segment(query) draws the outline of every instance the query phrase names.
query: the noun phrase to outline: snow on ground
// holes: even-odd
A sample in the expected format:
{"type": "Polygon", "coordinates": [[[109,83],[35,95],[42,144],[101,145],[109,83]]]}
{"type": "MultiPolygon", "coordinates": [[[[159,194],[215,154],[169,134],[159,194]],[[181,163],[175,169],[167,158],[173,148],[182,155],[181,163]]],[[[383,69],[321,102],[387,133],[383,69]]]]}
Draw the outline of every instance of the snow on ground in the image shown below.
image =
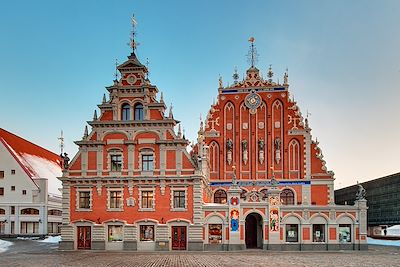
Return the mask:
{"type": "Polygon", "coordinates": [[[50,243],[59,243],[61,240],[61,236],[50,236],[46,237],[44,240],[40,240],[39,242],[50,243]]]}
{"type": "Polygon", "coordinates": [[[400,240],[389,240],[375,239],[368,237],[367,239],[367,243],[371,245],[376,245],[393,246],[400,246],[400,240]]]}
{"type": "Polygon", "coordinates": [[[7,250],[9,246],[10,246],[14,243],[8,241],[2,240],[0,238],[0,253],[1,253],[7,250]]]}
{"type": "Polygon", "coordinates": [[[40,239],[40,237],[17,237],[18,240],[36,240],[40,239]]]}

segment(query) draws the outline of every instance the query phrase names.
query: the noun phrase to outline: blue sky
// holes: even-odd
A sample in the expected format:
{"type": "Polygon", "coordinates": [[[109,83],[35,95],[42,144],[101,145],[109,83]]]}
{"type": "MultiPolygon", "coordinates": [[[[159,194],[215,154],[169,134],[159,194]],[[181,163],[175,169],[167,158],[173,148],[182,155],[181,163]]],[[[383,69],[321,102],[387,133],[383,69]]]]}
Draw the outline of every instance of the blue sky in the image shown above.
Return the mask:
{"type": "Polygon", "coordinates": [[[282,80],[284,71],[288,66],[290,89],[304,114],[309,111],[313,137],[319,139],[328,167],[336,173],[336,188],[400,171],[399,157],[400,115],[399,105],[400,87],[400,1],[345,1],[341,0],[331,1],[250,1],[95,1],[2,1],[0,15],[0,126],[25,138],[56,152],[59,151],[57,139],[62,128],[66,139],[66,150],[72,155],[78,150],[72,141],[81,139],[86,120],[91,120],[96,105],[100,103],[106,86],[112,83],[115,59],[122,63],[129,53],[130,17],[134,12],[139,23],[137,40],[140,44],[137,54],[144,63],[148,57],[150,62],[150,79],[163,92],[166,103],[173,103],[175,117],[181,120],[190,140],[195,139],[201,112],[204,117],[217,94],[218,78],[221,73],[225,83],[231,82],[235,65],[241,75],[247,68],[248,38],[254,35],[259,56],[257,67],[265,74],[270,63],[278,79],[282,80]]]}

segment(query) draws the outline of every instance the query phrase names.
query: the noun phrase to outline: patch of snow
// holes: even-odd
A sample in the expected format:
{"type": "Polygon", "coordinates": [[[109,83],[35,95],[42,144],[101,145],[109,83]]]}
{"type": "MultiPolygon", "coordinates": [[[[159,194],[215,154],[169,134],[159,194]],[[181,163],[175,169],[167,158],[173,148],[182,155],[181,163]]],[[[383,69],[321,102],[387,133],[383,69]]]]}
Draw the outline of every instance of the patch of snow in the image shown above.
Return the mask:
{"type": "Polygon", "coordinates": [[[3,240],[0,239],[0,253],[5,252],[8,248],[10,246],[13,244],[12,242],[3,240]]]}
{"type": "Polygon", "coordinates": [[[36,240],[40,239],[40,237],[17,237],[18,240],[36,240]]]}
{"type": "Polygon", "coordinates": [[[367,239],[367,243],[372,245],[376,245],[393,246],[400,246],[400,240],[388,240],[376,239],[368,237],[367,239]]]}
{"type": "Polygon", "coordinates": [[[49,243],[59,243],[61,240],[61,236],[49,236],[43,240],[38,241],[40,242],[49,243]]]}
{"type": "Polygon", "coordinates": [[[60,195],[59,189],[62,185],[61,181],[56,178],[62,176],[62,172],[61,167],[54,162],[48,160],[44,158],[29,154],[22,154],[23,159],[30,165],[35,173],[35,177],[40,178],[48,178],[48,192],[53,194],[60,195]]]}
{"type": "Polygon", "coordinates": [[[387,228],[387,232],[386,235],[389,236],[400,236],[400,225],[395,225],[387,228]]]}

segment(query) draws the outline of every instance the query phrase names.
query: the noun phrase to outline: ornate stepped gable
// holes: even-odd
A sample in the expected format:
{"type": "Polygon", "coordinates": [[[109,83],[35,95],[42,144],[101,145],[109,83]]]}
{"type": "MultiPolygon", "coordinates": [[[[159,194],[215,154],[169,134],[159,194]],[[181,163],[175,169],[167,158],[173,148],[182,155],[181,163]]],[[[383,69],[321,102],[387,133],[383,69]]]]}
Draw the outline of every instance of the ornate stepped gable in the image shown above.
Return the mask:
{"type": "Polygon", "coordinates": [[[176,135],[174,128],[179,122],[173,118],[172,106],[167,117],[165,115],[166,107],[161,93],[161,98],[157,100],[158,88],[150,82],[147,76],[148,69],[139,62],[133,51],[127,61],[117,67],[121,75],[120,80],[114,80],[114,85],[105,88],[109,91],[109,101],[104,94],[102,103],[98,106],[101,114],[94,113],[93,120],[87,123],[93,128],[89,134],[86,127],[82,140],[74,142],[81,148],[69,166],[69,176],[114,176],[110,167],[110,149],[121,152],[122,160],[121,172],[118,176],[123,176],[141,175],[140,154],[143,149],[153,151],[155,160],[154,175],[159,176],[182,174],[194,174],[195,168],[186,149],[188,142],[182,135],[180,129],[176,135]],[[164,158],[179,158],[180,158],[179,166],[175,167],[175,162],[166,162],[164,158]],[[165,152],[162,163],[160,159],[160,146],[165,152]]]}
{"type": "Polygon", "coordinates": [[[233,76],[234,83],[225,87],[220,77],[217,102],[212,104],[205,121],[200,128],[199,135],[209,150],[209,178],[213,186],[223,186],[225,181],[231,181],[233,173],[233,167],[236,166],[237,179],[244,185],[248,185],[247,192],[251,191],[256,184],[259,190],[264,186],[269,186],[268,181],[274,176],[283,185],[292,183],[291,188],[297,192],[297,202],[302,203],[302,185],[294,185],[295,181],[326,180],[327,183],[322,182],[318,185],[311,185],[312,201],[321,204],[326,204],[333,199],[327,199],[328,191],[333,189],[333,172],[327,171],[321,150],[318,146],[318,142],[311,139],[311,129],[308,124],[308,118],[304,119],[300,109],[289,93],[288,72],[286,71],[283,78],[283,83],[273,81],[274,74],[271,65],[267,72],[268,79],[264,79],[258,68],[254,67],[254,60],[241,81],[236,71],[233,76]],[[324,192],[317,197],[316,191],[324,192]],[[258,183],[252,182],[250,187],[249,181],[259,181],[258,183]]]}

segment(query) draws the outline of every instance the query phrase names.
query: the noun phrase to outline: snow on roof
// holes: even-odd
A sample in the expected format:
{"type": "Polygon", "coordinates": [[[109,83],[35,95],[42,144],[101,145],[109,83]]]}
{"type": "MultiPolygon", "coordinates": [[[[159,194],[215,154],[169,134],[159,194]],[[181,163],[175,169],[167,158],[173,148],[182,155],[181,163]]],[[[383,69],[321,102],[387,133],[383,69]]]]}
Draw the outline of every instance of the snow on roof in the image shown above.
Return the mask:
{"type": "Polygon", "coordinates": [[[60,165],[61,161],[60,156],[54,153],[28,141],[5,130],[0,127],[0,140],[10,152],[28,175],[33,181],[38,178],[48,178],[48,193],[60,195],[58,188],[61,188],[61,182],[56,178],[62,176],[62,170],[60,165]]]}

